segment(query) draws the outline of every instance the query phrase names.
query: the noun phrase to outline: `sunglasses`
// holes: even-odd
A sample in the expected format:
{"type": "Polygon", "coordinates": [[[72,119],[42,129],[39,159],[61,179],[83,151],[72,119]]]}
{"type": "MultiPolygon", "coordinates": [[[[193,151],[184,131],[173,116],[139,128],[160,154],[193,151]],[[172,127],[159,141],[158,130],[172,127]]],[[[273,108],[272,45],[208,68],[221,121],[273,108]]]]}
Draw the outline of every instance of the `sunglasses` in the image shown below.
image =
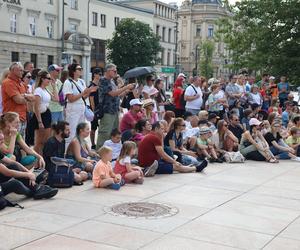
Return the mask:
{"type": "Polygon", "coordinates": [[[82,71],[82,68],[76,68],[76,70],[82,71]]]}
{"type": "Polygon", "coordinates": [[[43,79],[51,80],[51,78],[50,77],[46,77],[43,79]]]}
{"type": "Polygon", "coordinates": [[[26,76],[26,78],[31,79],[33,77],[31,75],[29,76],[30,75],[26,76]]]}

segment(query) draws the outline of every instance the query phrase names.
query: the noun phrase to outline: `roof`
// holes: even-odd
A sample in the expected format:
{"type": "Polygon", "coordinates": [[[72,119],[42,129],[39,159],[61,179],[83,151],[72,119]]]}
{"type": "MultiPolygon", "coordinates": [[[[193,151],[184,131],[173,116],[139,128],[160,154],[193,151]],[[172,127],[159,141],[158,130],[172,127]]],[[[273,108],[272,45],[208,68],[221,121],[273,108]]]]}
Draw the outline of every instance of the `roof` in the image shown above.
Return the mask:
{"type": "Polygon", "coordinates": [[[152,13],[154,12],[147,9],[137,7],[129,5],[126,4],[118,1],[110,1],[102,0],[98,0],[96,1],[103,2],[109,4],[120,6],[120,7],[134,10],[150,14],[154,14],[152,13]]]}
{"type": "Polygon", "coordinates": [[[192,4],[209,4],[222,5],[222,4],[221,0],[192,0],[192,4]]]}

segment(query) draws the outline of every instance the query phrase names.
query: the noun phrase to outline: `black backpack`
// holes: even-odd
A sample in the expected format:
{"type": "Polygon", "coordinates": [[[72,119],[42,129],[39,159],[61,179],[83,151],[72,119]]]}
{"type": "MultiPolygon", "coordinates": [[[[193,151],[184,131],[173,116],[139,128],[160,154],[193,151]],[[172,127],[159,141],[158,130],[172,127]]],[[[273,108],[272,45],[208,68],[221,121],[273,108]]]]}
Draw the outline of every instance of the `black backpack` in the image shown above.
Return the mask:
{"type": "Polygon", "coordinates": [[[186,101],[184,98],[186,89],[191,86],[194,90],[196,95],[197,93],[197,91],[193,85],[192,84],[188,86],[183,92],[180,97],[180,104],[183,109],[185,109],[186,101]]]}

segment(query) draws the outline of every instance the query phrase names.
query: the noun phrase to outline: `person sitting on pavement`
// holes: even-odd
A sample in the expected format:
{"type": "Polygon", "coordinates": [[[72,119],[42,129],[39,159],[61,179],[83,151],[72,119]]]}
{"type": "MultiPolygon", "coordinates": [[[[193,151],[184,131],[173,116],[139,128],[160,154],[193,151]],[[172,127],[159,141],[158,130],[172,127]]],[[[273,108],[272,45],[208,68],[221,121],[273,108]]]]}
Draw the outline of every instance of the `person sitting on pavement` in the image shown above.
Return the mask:
{"type": "Polygon", "coordinates": [[[75,162],[74,168],[78,168],[91,174],[98,158],[99,157],[97,153],[91,150],[91,149],[85,140],[85,139],[89,137],[90,133],[90,128],[88,123],[79,123],[77,126],[76,131],[76,135],[72,140],[69,145],[66,152],[66,158],[75,160],[76,164],[75,162]]]}
{"type": "Polygon", "coordinates": [[[30,147],[26,144],[24,140],[18,131],[19,125],[19,115],[14,112],[8,112],[0,117],[0,128],[3,133],[4,137],[4,143],[0,145],[0,151],[5,155],[9,157],[13,157],[15,159],[27,168],[30,169],[34,167],[43,169],[45,167],[45,163],[43,157],[36,152],[30,147]]]}
{"type": "Polygon", "coordinates": [[[168,155],[164,150],[163,145],[163,131],[162,126],[159,121],[152,125],[152,132],[145,136],[145,138],[140,142],[139,147],[138,154],[138,158],[140,166],[144,168],[144,174],[147,178],[147,176],[152,176],[155,174],[172,174],[175,170],[182,173],[197,172],[201,172],[207,165],[207,161],[203,161],[200,165],[196,166],[185,166],[178,162],[173,158],[168,155]]]}
{"type": "MultiPolygon", "coordinates": [[[[64,161],[65,160],[64,155],[65,157],[65,139],[69,137],[70,135],[70,127],[68,122],[63,121],[59,121],[57,124],[53,124],[52,127],[54,134],[53,136],[49,138],[45,144],[43,151],[43,156],[45,160],[46,164],[46,170],[49,172],[53,171],[55,165],[51,160],[52,156],[56,158],[57,163],[60,159],[64,161]]],[[[79,184],[86,180],[87,180],[88,176],[87,172],[83,171],[79,168],[73,168],[74,176],[74,180],[75,184],[79,184]]],[[[75,161],[71,160],[67,162],[72,166],[76,163],[75,161]]]]}
{"type": "Polygon", "coordinates": [[[229,123],[230,123],[228,127],[228,128],[234,135],[234,136],[238,138],[239,142],[240,142],[242,135],[244,132],[244,131],[240,123],[239,117],[237,115],[233,114],[229,117],[229,123]]]}
{"type": "Polygon", "coordinates": [[[300,128],[296,127],[292,127],[290,130],[290,135],[285,141],[287,145],[295,150],[297,156],[299,157],[300,155],[300,128]]]}
{"type": "Polygon", "coordinates": [[[113,129],[111,133],[111,139],[104,142],[104,146],[108,147],[112,149],[112,167],[114,167],[115,163],[119,156],[122,148],[121,137],[121,132],[117,129],[113,129]]]}
{"type": "Polygon", "coordinates": [[[136,123],[135,128],[132,132],[132,137],[129,139],[134,142],[138,145],[141,140],[148,134],[151,132],[152,126],[150,122],[146,119],[142,119],[136,123]]]}
{"type": "Polygon", "coordinates": [[[157,120],[157,115],[154,111],[154,101],[151,99],[147,99],[143,101],[144,114],[145,118],[149,120],[151,124],[155,123],[157,120]]]}

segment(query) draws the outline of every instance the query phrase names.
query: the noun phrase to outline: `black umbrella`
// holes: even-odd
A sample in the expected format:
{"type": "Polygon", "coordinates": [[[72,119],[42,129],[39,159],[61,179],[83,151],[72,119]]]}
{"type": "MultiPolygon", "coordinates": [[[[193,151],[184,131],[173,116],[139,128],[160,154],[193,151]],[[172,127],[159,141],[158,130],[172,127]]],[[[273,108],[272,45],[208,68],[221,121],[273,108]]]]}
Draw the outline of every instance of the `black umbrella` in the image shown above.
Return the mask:
{"type": "Polygon", "coordinates": [[[129,78],[133,78],[148,74],[154,73],[156,71],[153,67],[147,66],[143,67],[137,67],[129,70],[125,72],[124,77],[124,78],[128,79],[129,78]]]}

